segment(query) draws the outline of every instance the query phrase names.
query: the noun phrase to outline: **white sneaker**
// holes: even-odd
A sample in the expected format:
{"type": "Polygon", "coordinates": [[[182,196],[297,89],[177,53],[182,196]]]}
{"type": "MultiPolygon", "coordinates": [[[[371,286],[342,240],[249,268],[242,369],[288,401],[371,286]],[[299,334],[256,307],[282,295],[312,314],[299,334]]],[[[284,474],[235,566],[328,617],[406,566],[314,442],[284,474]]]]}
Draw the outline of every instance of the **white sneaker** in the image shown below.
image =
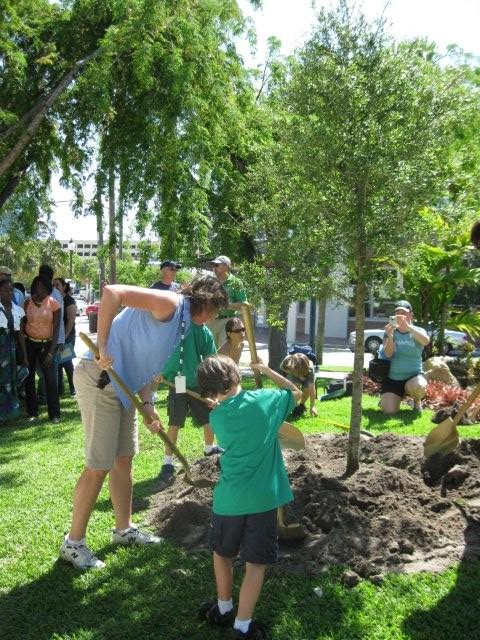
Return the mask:
{"type": "Polygon", "coordinates": [[[68,541],[68,535],[66,535],[60,550],[60,557],[64,560],[71,563],[75,567],[80,569],[97,568],[104,568],[105,564],[92,553],[86,545],[85,543],[72,543],[68,541]]]}
{"type": "Polygon", "coordinates": [[[134,526],[132,526],[122,533],[119,533],[117,529],[113,529],[112,540],[113,543],[126,545],[133,544],[143,545],[154,544],[158,544],[163,542],[162,538],[153,535],[139,530],[134,526]]]}

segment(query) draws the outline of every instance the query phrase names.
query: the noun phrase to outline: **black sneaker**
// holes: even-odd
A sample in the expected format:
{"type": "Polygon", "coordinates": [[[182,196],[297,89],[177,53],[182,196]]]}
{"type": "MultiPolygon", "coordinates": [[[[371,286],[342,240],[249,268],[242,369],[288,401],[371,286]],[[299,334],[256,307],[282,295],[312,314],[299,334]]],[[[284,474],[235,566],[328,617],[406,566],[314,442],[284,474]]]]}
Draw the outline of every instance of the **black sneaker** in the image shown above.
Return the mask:
{"type": "Polygon", "coordinates": [[[221,614],[217,602],[210,601],[208,602],[204,602],[199,608],[197,614],[198,620],[206,622],[213,626],[227,627],[233,624],[235,617],[233,609],[225,614],[221,614]]]}
{"type": "Polygon", "coordinates": [[[159,475],[159,479],[163,482],[168,482],[174,478],[175,474],[175,468],[173,464],[166,464],[162,465],[161,470],[159,475]]]}
{"type": "Polygon", "coordinates": [[[204,450],[204,455],[205,457],[209,457],[215,455],[219,455],[223,453],[224,451],[225,450],[217,445],[214,445],[210,451],[209,452],[205,452],[204,450]]]}
{"type": "Polygon", "coordinates": [[[232,630],[232,634],[231,636],[232,640],[238,640],[242,639],[249,640],[267,640],[267,629],[265,625],[259,622],[251,621],[247,632],[245,634],[239,630],[235,629],[232,630]]]}
{"type": "Polygon", "coordinates": [[[292,410],[291,415],[293,417],[300,417],[305,413],[306,409],[306,407],[304,403],[302,403],[298,405],[292,410]]]}

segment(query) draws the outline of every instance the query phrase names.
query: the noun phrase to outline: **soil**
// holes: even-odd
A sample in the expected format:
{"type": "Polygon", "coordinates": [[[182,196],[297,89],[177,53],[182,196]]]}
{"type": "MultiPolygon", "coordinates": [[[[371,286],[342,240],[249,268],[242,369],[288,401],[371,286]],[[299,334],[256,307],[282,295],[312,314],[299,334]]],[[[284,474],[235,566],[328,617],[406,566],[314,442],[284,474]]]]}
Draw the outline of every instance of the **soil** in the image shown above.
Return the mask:
{"type": "MultiPolygon", "coordinates": [[[[347,435],[319,434],[306,437],[306,449],[302,452],[284,451],[285,460],[295,499],[285,510],[285,522],[302,524],[306,535],[302,541],[281,542],[279,559],[274,572],[302,575],[315,575],[333,565],[347,566],[360,577],[380,576],[387,572],[439,571],[460,560],[480,559],[480,440],[463,440],[455,452],[443,458],[431,458],[426,465],[423,455],[423,438],[403,437],[386,434],[374,437],[361,436],[361,464],[358,472],[349,477],[344,476],[346,457],[347,435]]],[[[208,551],[207,533],[212,496],[212,489],[198,489],[187,486],[178,478],[171,484],[152,496],[148,517],[160,535],[195,552],[208,551]]],[[[193,465],[194,475],[216,478],[219,470],[215,460],[206,458],[193,465]]]]}

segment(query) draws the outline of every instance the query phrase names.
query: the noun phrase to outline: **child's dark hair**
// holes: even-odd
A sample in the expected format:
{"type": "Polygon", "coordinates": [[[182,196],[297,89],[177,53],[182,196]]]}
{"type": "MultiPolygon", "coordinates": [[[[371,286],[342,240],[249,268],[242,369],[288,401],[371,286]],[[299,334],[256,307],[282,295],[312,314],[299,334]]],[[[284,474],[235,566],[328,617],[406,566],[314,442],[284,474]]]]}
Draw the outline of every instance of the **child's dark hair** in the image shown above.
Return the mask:
{"type": "Polygon", "coordinates": [[[13,287],[17,289],[18,289],[24,296],[26,292],[25,287],[22,282],[13,282],[13,287]]]}
{"type": "Polygon", "coordinates": [[[240,372],[235,362],[227,356],[220,355],[218,356],[209,356],[199,365],[197,373],[199,387],[202,396],[207,397],[214,398],[219,395],[223,395],[239,384],[241,379],[240,372]]]}
{"type": "Polygon", "coordinates": [[[52,282],[43,276],[37,275],[32,281],[30,288],[31,295],[33,296],[35,292],[38,285],[42,284],[47,291],[49,296],[52,294],[53,288],[52,282]]]}
{"type": "Polygon", "coordinates": [[[208,305],[216,309],[228,306],[228,296],[226,291],[218,279],[210,275],[203,275],[194,277],[191,282],[182,285],[181,289],[181,293],[190,299],[190,309],[192,315],[198,315],[208,305]]]}

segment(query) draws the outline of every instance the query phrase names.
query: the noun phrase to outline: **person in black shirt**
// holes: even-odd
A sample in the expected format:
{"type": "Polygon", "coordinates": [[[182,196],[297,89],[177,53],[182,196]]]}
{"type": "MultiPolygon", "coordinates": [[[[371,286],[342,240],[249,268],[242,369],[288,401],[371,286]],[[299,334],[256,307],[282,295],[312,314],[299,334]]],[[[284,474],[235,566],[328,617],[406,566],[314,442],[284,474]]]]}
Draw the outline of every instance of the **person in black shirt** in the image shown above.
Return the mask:
{"type": "Polygon", "coordinates": [[[175,281],[177,271],[181,268],[181,264],[176,262],[172,260],[164,260],[160,266],[161,276],[161,280],[155,283],[150,287],[153,289],[175,291],[179,289],[180,285],[175,281]]]}

